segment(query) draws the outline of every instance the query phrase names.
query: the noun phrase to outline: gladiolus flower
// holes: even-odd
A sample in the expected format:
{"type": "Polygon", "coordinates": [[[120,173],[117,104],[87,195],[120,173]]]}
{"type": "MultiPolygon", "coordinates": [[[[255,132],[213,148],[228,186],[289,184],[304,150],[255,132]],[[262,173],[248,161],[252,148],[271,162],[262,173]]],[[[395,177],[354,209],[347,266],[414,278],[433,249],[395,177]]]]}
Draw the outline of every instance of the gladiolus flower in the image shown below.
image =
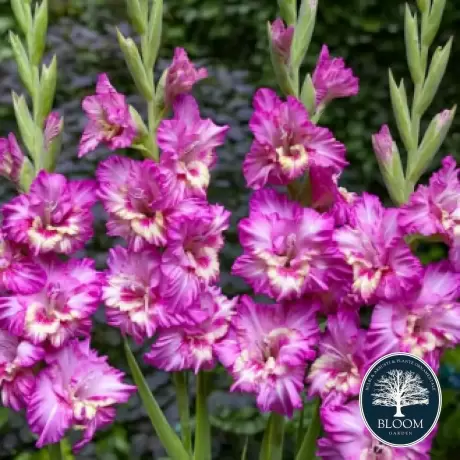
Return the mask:
{"type": "Polygon", "coordinates": [[[309,119],[308,113],[302,103],[293,97],[289,97],[283,103],[271,89],[259,89],[256,94],[253,103],[255,110],[250,121],[250,128],[256,138],[243,164],[243,172],[249,187],[259,189],[268,183],[275,185],[285,185],[299,177],[309,168],[313,166],[332,169],[334,173],[340,173],[346,164],[344,145],[337,141],[328,129],[314,125],[309,119]]]}
{"type": "Polygon", "coordinates": [[[216,349],[227,334],[233,314],[237,298],[230,300],[220,293],[220,289],[213,287],[205,287],[190,309],[204,316],[196,325],[181,325],[161,331],[150,352],[145,355],[145,361],[156,367],[169,372],[173,371],[192,370],[197,373],[201,370],[209,370],[215,367],[216,361],[216,349]]]}
{"type": "Polygon", "coordinates": [[[426,269],[420,288],[409,297],[402,297],[390,303],[382,302],[375,307],[372,316],[368,339],[372,356],[376,359],[388,353],[400,351],[412,353],[424,359],[430,356],[433,360],[433,353],[457,345],[460,341],[460,304],[457,300],[460,294],[460,273],[454,273],[447,261],[429,265],[426,269]]]}
{"type": "Polygon", "coordinates": [[[5,239],[0,232],[0,291],[6,290],[18,294],[30,294],[41,290],[45,283],[46,279],[46,274],[42,267],[32,258],[27,249],[5,239]]]}
{"type": "Polygon", "coordinates": [[[190,92],[195,83],[202,79],[207,78],[208,74],[205,68],[196,69],[192,62],[190,61],[186,52],[183,48],[176,48],[174,52],[174,57],[171,65],[168,69],[166,80],[165,92],[166,98],[166,105],[171,106],[174,101],[175,97],[181,94],[190,92]]]}
{"type": "Polygon", "coordinates": [[[17,411],[25,407],[35,386],[35,377],[32,368],[34,365],[44,358],[45,352],[41,347],[34,345],[27,341],[14,336],[5,331],[0,329],[0,391],[3,405],[11,408],[17,411]]]}
{"type": "Polygon", "coordinates": [[[218,255],[219,250],[223,247],[224,241],[222,234],[229,226],[230,213],[221,206],[217,205],[211,205],[204,201],[193,199],[188,199],[179,204],[169,218],[169,223],[167,231],[168,245],[162,257],[161,270],[165,280],[162,286],[162,293],[176,307],[187,308],[197,297],[202,286],[210,285],[217,281],[220,271],[218,255]]]}
{"type": "Polygon", "coordinates": [[[129,147],[133,142],[137,134],[137,129],[133,118],[130,113],[129,106],[126,102],[123,94],[117,92],[110,82],[106,74],[100,74],[98,78],[95,95],[85,97],[83,101],[82,106],[89,120],[82,137],[79,148],[78,156],[81,157],[96,149],[99,144],[103,143],[107,145],[110,150],[114,150],[129,147]]]}
{"type": "Polygon", "coordinates": [[[32,394],[27,409],[27,418],[32,432],[40,436],[36,444],[39,449],[45,445],[59,442],[70,428],[83,430],[83,439],[73,447],[77,451],[91,440],[97,430],[113,422],[115,415],[115,404],[126,403],[136,387],[122,383],[124,374],[111,366],[107,363],[107,357],[99,357],[94,351],[89,348],[89,339],[81,342],[74,340],[62,349],[46,358],[48,366],[39,373],[35,390],[32,394]]]}
{"type": "Polygon", "coordinates": [[[265,294],[278,300],[298,298],[305,293],[326,291],[334,280],[344,281],[348,278],[349,270],[338,253],[332,240],[334,223],[332,218],[322,215],[311,209],[303,208],[296,203],[290,201],[284,196],[272,190],[262,190],[254,193],[250,201],[250,210],[249,217],[241,220],[238,227],[240,241],[245,253],[236,259],[232,269],[233,274],[241,277],[253,288],[256,293],[265,294]]]}
{"type": "Polygon", "coordinates": [[[24,161],[24,155],[19,146],[14,134],[10,133],[7,138],[0,138],[0,175],[1,175],[15,183],[18,183],[22,166],[24,161]]]}
{"type": "Polygon", "coordinates": [[[190,95],[178,96],[174,103],[174,118],[170,120],[164,120],[160,123],[157,133],[158,146],[162,149],[161,164],[172,171],[173,181],[168,190],[178,199],[191,196],[205,197],[210,178],[209,170],[216,162],[215,148],[223,144],[229,126],[218,126],[209,119],[201,119],[198,106],[194,98],[190,95]]]}
{"type": "Polygon", "coordinates": [[[99,184],[98,195],[110,217],[107,225],[109,235],[122,237],[126,239],[131,250],[139,251],[150,245],[162,246],[166,244],[167,211],[170,203],[171,177],[170,173],[151,160],[139,161],[132,160],[124,157],[113,156],[99,164],[96,174],[99,184]]]}
{"type": "Polygon", "coordinates": [[[322,399],[323,404],[341,404],[348,398],[358,395],[367,360],[364,351],[365,331],[360,329],[358,315],[354,312],[341,312],[327,318],[327,331],[319,341],[319,355],[311,366],[307,380],[310,384],[309,391],[310,396],[319,395],[322,399]]]}
{"type": "Polygon", "coordinates": [[[97,309],[100,299],[101,282],[100,276],[94,268],[94,261],[90,259],[70,260],[63,262],[53,257],[41,258],[41,264],[46,274],[46,282],[41,291],[28,295],[12,295],[0,297],[0,327],[17,336],[22,336],[36,345],[47,341],[54,347],[60,347],[70,338],[81,335],[88,335],[91,327],[91,317],[97,309]]]}
{"type": "Polygon", "coordinates": [[[248,296],[243,296],[240,301],[228,335],[218,346],[218,358],[235,379],[230,391],[239,391],[257,394],[257,406],[262,412],[273,411],[291,417],[294,410],[302,406],[301,392],[304,386],[304,374],[307,363],[315,358],[314,348],[319,337],[319,330],[316,318],[317,305],[298,302],[265,305],[254,303],[248,296]]]}
{"type": "Polygon", "coordinates": [[[69,254],[84,247],[85,243],[92,237],[93,231],[92,227],[93,219],[91,209],[96,201],[95,181],[89,180],[78,180],[68,181],[63,175],[47,173],[46,171],[41,171],[32,184],[28,194],[19,195],[3,206],[4,223],[3,228],[6,236],[15,242],[28,245],[36,253],[55,252],[69,254]]]}
{"type": "Polygon", "coordinates": [[[282,58],[285,63],[288,63],[290,59],[292,41],[294,33],[294,27],[292,26],[286,27],[282,19],[278,18],[271,24],[271,37],[274,49],[278,55],[282,58]]]}
{"type": "Polygon", "coordinates": [[[330,58],[328,47],[323,45],[312,79],[316,92],[316,102],[317,106],[327,103],[334,99],[348,97],[358,94],[359,90],[359,79],[353,75],[353,71],[346,67],[344,60],[341,58],[330,58]]]}
{"type": "Polygon", "coordinates": [[[360,412],[358,401],[352,401],[345,405],[337,406],[326,406],[321,409],[321,419],[325,433],[325,437],[319,439],[318,444],[317,457],[334,460],[343,459],[355,459],[366,460],[370,459],[395,460],[405,460],[409,459],[426,460],[431,459],[429,454],[434,432],[422,441],[410,447],[397,448],[386,445],[374,438],[366,427],[360,412]]]}
{"type": "Polygon", "coordinates": [[[372,136],[372,142],[375,154],[380,161],[384,164],[391,164],[391,159],[393,155],[394,148],[393,139],[387,125],[383,125],[378,133],[377,133],[372,136]]]}
{"type": "Polygon", "coordinates": [[[362,199],[355,204],[350,224],[336,230],[334,238],[347,263],[352,267],[354,280],[353,287],[353,292],[361,296],[364,302],[371,303],[375,299],[397,299],[409,293],[419,285],[422,274],[422,266],[418,259],[411,253],[410,249],[404,241],[402,232],[398,224],[398,209],[384,209],[380,201],[377,197],[364,193],[362,199]]]}

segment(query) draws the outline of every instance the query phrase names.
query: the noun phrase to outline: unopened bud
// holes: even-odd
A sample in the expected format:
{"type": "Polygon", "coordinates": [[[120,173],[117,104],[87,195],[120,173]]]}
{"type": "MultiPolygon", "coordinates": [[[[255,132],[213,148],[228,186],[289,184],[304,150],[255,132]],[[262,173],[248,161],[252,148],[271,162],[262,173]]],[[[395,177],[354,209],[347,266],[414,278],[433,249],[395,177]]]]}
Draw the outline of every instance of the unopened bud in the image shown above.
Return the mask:
{"type": "Polygon", "coordinates": [[[0,138],[0,175],[15,183],[19,183],[20,173],[25,157],[19,146],[14,134],[10,133],[7,138],[0,138]]]}
{"type": "Polygon", "coordinates": [[[386,164],[390,163],[393,156],[393,151],[395,146],[389,129],[387,125],[383,125],[378,133],[374,134],[372,137],[372,142],[375,154],[380,161],[386,164]]]}
{"type": "Polygon", "coordinates": [[[274,51],[280,56],[285,63],[288,63],[290,59],[291,48],[294,31],[294,27],[292,26],[286,27],[282,19],[278,18],[271,25],[271,39],[274,51]]]}

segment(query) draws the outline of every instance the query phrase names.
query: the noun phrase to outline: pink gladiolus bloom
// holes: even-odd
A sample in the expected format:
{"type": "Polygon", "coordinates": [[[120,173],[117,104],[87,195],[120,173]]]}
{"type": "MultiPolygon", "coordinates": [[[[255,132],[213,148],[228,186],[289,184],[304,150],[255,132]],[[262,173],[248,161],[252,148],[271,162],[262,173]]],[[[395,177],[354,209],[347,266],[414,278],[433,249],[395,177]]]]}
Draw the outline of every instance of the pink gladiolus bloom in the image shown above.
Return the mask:
{"type": "Polygon", "coordinates": [[[0,291],[6,290],[18,294],[30,294],[41,290],[45,283],[46,279],[46,274],[42,267],[28,254],[27,248],[24,248],[12,242],[5,239],[0,232],[0,291]]]}
{"type": "Polygon", "coordinates": [[[348,397],[358,396],[365,366],[367,362],[364,351],[365,331],[360,329],[358,315],[354,312],[340,312],[333,316],[329,316],[327,322],[327,331],[319,341],[319,357],[312,363],[307,380],[310,384],[309,391],[309,396],[321,396],[323,404],[342,404],[348,397]]]}
{"type": "Polygon", "coordinates": [[[95,181],[89,180],[78,180],[68,181],[63,175],[49,173],[41,171],[32,184],[28,194],[19,195],[3,206],[4,223],[3,227],[6,237],[16,242],[28,245],[36,254],[40,253],[55,252],[69,254],[84,247],[85,243],[92,237],[93,231],[92,227],[93,219],[91,209],[96,201],[95,181]]]}
{"type": "Polygon", "coordinates": [[[311,209],[303,208],[296,203],[289,201],[287,197],[272,190],[265,189],[254,193],[250,201],[250,210],[249,217],[241,220],[238,227],[240,241],[245,253],[236,259],[232,269],[233,274],[241,277],[258,293],[267,295],[278,300],[298,298],[305,293],[326,291],[334,280],[345,281],[349,276],[349,270],[338,253],[332,240],[334,223],[332,218],[322,215],[311,209]]]}
{"type": "Polygon", "coordinates": [[[334,238],[347,262],[353,270],[353,292],[361,296],[364,302],[372,303],[374,299],[398,299],[408,294],[419,285],[422,274],[422,267],[420,262],[411,252],[409,247],[404,241],[402,232],[398,224],[398,209],[384,209],[380,201],[377,197],[365,193],[360,201],[354,205],[352,223],[336,230],[334,238]]]}
{"type": "Polygon", "coordinates": [[[0,329],[0,391],[3,405],[11,408],[17,411],[25,407],[32,392],[35,386],[35,377],[32,368],[35,364],[42,360],[45,354],[43,349],[28,342],[11,335],[5,331],[0,329]]]}
{"type": "Polygon", "coordinates": [[[410,447],[397,448],[385,445],[373,437],[366,427],[360,412],[358,401],[352,401],[345,405],[337,406],[326,406],[321,409],[321,418],[325,433],[325,437],[319,439],[318,444],[317,456],[323,459],[340,460],[410,460],[429,460],[431,445],[434,436],[434,432],[422,441],[410,447]]]}
{"type": "Polygon", "coordinates": [[[353,71],[346,67],[344,60],[341,58],[330,58],[328,47],[323,45],[312,79],[316,92],[316,102],[317,106],[327,103],[334,99],[348,97],[358,94],[359,90],[359,79],[353,75],[353,71]]]}
{"type": "Polygon", "coordinates": [[[388,353],[399,351],[408,352],[425,359],[430,356],[434,359],[433,352],[441,351],[447,347],[453,347],[460,342],[460,304],[458,300],[460,293],[460,274],[453,272],[448,262],[444,261],[427,266],[421,286],[411,297],[403,297],[391,303],[380,302],[373,311],[368,338],[372,356],[376,359],[388,353]]]}
{"type": "Polygon", "coordinates": [[[307,363],[315,358],[314,348],[319,337],[319,329],[316,318],[317,305],[300,302],[264,305],[254,303],[248,296],[242,296],[228,334],[218,347],[218,358],[235,379],[230,391],[239,391],[257,394],[257,406],[262,412],[273,411],[291,417],[294,410],[302,406],[301,392],[304,386],[304,374],[307,363]]]}
{"type": "Polygon", "coordinates": [[[168,302],[160,296],[160,287],[162,282],[160,269],[161,259],[160,253],[154,248],[148,248],[138,253],[133,253],[122,247],[117,247],[110,250],[108,262],[109,269],[106,275],[106,280],[102,292],[103,299],[107,307],[106,312],[108,324],[120,328],[124,334],[132,335],[138,343],[142,343],[145,339],[153,336],[158,327],[169,327],[176,323],[172,315],[173,311],[168,302]]]}
{"type": "Polygon", "coordinates": [[[22,166],[24,161],[24,155],[19,146],[14,134],[10,133],[7,138],[0,138],[0,175],[5,177],[13,182],[18,183],[22,166]]]}
{"type": "Polygon", "coordinates": [[[99,184],[98,195],[110,217],[107,226],[109,235],[122,237],[126,239],[131,250],[139,251],[150,245],[162,246],[166,244],[167,215],[171,197],[171,176],[169,172],[151,160],[137,161],[117,156],[112,156],[99,164],[96,174],[99,184]]]}
{"type": "Polygon", "coordinates": [[[378,159],[384,164],[389,164],[393,156],[393,149],[394,151],[393,140],[390,131],[387,125],[383,125],[378,133],[374,134],[372,137],[372,142],[374,151],[378,159]]]}
{"type": "Polygon", "coordinates": [[[204,315],[203,319],[195,325],[182,325],[161,331],[158,338],[153,345],[150,352],[145,355],[145,360],[152,365],[169,372],[173,371],[192,370],[197,373],[201,370],[210,370],[214,368],[216,363],[216,349],[226,336],[229,328],[237,298],[230,300],[220,293],[220,289],[206,286],[190,308],[204,315]]]}
{"type": "Polygon", "coordinates": [[[250,121],[250,128],[256,138],[243,164],[243,172],[249,187],[259,189],[268,183],[275,185],[285,185],[302,175],[309,168],[313,166],[324,168],[330,168],[336,173],[340,173],[346,164],[344,145],[337,141],[328,129],[314,125],[309,119],[308,113],[301,102],[289,96],[285,103],[270,89],[259,89],[255,95],[253,104],[255,110],[250,121]]]}
{"type": "Polygon", "coordinates": [[[89,340],[81,341],[73,340],[65,347],[54,354],[47,356],[48,367],[41,371],[38,376],[35,390],[31,396],[27,411],[27,418],[32,432],[40,436],[36,444],[39,449],[45,445],[59,442],[71,427],[84,431],[82,440],[75,445],[73,449],[77,451],[91,440],[97,430],[113,422],[115,415],[115,404],[126,403],[136,387],[122,383],[124,374],[111,366],[107,363],[107,357],[99,357],[89,346],[89,340]]]}
{"type": "Polygon", "coordinates": [[[82,106],[89,120],[87,125],[83,133],[78,152],[78,156],[81,157],[96,149],[99,144],[103,143],[107,145],[110,150],[114,150],[124,148],[131,146],[137,134],[137,130],[135,122],[130,113],[129,106],[126,102],[123,94],[117,92],[110,82],[106,74],[100,74],[98,78],[95,95],[85,97],[83,101],[82,106]]]}
{"type": "Polygon", "coordinates": [[[171,106],[178,95],[190,92],[194,84],[202,79],[207,78],[208,74],[207,70],[203,68],[196,69],[192,62],[190,61],[186,52],[183,48],[175,48],[173,60],[171,65],[168,69],[165,88],[165,101],[167,106],[171,106]]]}
{"type": "Polygon", "coordinates": [[[311,202],[311,207],[320,212],[325,213],[333,218],[336,226],[341,226],[349,223],[353,208],[358,198],[357,194],[349,191],[343,187],[338,186],[339,175],[326,168],[315,168],[310,169],[309,174],[311,202]]]}
{"type": "Polygon", "coordinates": [[[46,283],[41,291],[28,295],[13,295],[0,297],[0,326],[15,335],[23,337],[35,344],[46,342],[50,343],[53,347],[60,347],[70,338],[81,335],[88,335],[91,327],[91,317],[96,310],[100,301],[101,282],[100,276],[94,268],[94,261],[90,259],[75,259],[64,262],[56,258],[48,256],[40,261],[46,274],[46,283]]]}
{"type": "Polygon", "coordinates": [[[217,281],[220,272],[218,253],[224,244],[223,233],[229,226],[230,213],[221,206],[217,205],[211,205],[206,202],[195,199],[189,199],[180,203],[170,217],[167,234],[168,240],[168,246],[163,254],[161,270],[165,280],[162,286],[163,295],[168,298],[175,307],[179,306],[183,309],[190,305],[197,297],[202,286],[209,285],[217,281]]]}
{"type": "Polygon", "coordinates": [[[428,186],[420,185],[410,198],[408,203],[404,206],[400,216],[400,223],[406,232],[414,234],[420,234],[425,236],[440,235],[451,248],[451,260],[456,268],[460,270],[460,189],[459,170],[453,157],[449,156],[442,160],[442,168],[431,176],[428,186]]]}
{"type": "Polygon", "coordinates": [[[271,24],[271,37],[274,49],[278,55],[282,58],[285,63],[288,63],[290,59],[292,41],[294,33],[294,27],[292,26],[286,27],[282,19],[278,18],[271,24]]]}
{"type": "Polygon", "coordinates": [[[229,126],[218,126],[209,119],[201,119],[197,103],[191,95],[178,96],[174,103],[174,118],[170,120],[163,120],[158,127],[157,138],[158,144],[162,151],[161,164],[172,171],[173,181],[168,191],[178,199],[191,196],[200,196],[204,198],[209,184],[210,176],[209,170],[216,161],[215,148],[223,144],[229,126]]]}

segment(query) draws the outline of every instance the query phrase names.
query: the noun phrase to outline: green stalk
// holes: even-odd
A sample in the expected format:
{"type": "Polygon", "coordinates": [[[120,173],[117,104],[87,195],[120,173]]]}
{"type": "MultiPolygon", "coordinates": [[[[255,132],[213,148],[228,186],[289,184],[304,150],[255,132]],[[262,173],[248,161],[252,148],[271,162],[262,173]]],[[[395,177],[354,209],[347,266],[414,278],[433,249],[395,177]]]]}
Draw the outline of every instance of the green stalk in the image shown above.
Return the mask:
{"type": "Polygon", "coordinates": [[[52,444],[48,446],[48,456],[50,460],[63,460],[64,456],[63,458],[61,444],[60,442],[58,443],[52,444]]]}
{"type": "Polygon", "coordinates": [[[305,404],[304,404],[301,410],[296,432],[296,453],[298,453],[300,449],[302,443],[304,430],[304,426],[305,404]]]}
{"type": "Polygon", "coordinates": [[[317,439],[320,432],[321,427],[319,413],[320,399],[318,398],[315,404],[313,413],[311,421],[307,432],[304,438],[301,446],[295,460],[315,460],[316,445],[317,439]]]}
{"type": "Polygon", "coordinates": [[[182,440],[186,451],[191,455],[192,453],[192,443],[190,421],[189,395],[188,391],[187,376],[185,372],[173,372],[172,377],[176,390],[176,395],[180,420],[182,440]]]}
{"type": "Polygon", "coordinates": [[[259,460],[282,460],[283,454],[285,420],[283,416],[274,412],[272,412],[266,428],[259,458],[259,460]]]}
{"type": "Polygon", "coordinates": [[[208,411],[207,407],[208,387],[208,375],[202,371],[197,376],[197,388],[196,411],[196,426],[195,439],[194,460],[211,460],[211,431],[208,411]]]}
{"type": "Polygon", "coordinates": [[[124,343],[125,352],[132,376],[136,385],[143,404],[161,443],[167,452],[171,460],[189,460],[190,458],[179,438],[169,424],[160,407],[153,395],[139,367],[126,339],[125,338],[124,343]]]}

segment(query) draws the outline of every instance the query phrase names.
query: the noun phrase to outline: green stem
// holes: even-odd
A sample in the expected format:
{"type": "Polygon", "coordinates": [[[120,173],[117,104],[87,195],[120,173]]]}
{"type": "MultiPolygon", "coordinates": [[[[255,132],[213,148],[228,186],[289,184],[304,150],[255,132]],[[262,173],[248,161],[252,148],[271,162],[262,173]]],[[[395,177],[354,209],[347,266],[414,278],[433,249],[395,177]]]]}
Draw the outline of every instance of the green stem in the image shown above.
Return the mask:
{"type": "Polygon", "coordinates": [[[195,444],[193,460],[211,460],[211,430],[207,405],[208,389],[208,375],[201,370],[197,377],[196,419],[195,444]]]}
{"type": "Polygon", "coordinates": [[[62,450],[60,441],[59,443],[52,444],[48,446],[48,455],[50,460],[63,460],[62,450]]]}
{"type": "Polygon", "coordinates": [[[189,460],[190,458],[179,438],[169,424],[160,407],[153,395],[139,367],[126,339],[125,338],[124,343],[125,352],[132,376],[136,385],[145,409],[149,417],[161,443],[172,460],[189,460]]]}
{"type": "Polygon", "coordinates": [[[171,375],[176,389],[176,395],[180,420],[182,439],[186,451],[191,455],[192,453],[192,443],[190,423],[189,392],[188,394],[187,374],[184,372],[176,372],[171,375]]]}
{"type": "Polygon", "coordinates": [[[296,453],[298,453],[300,449],[302,443],[304,431],[304,426],[305,404],[304,404],[300,412],[300,416],[297,427],[296,436],[296,453]]]}
{"type": "Polygon", "coordinates": [[[301,446],[298,453],[297,452],[296,460],[315,460],[316,445],[321,426],[320,422],[319,411],[320,403],[320,399],[317,399],[314,409],[312,418],[307,432],[304,438],[301,446]]]}
{"type": "Polygon", "coordinates": [[[259,460],[282,460],[283,455],[283,451],[285,420],[283,416],[274,412],[272,412],[266,428],[261,450],[259,460]]]}
{"type": "Polygon", "coordinates": [[[149,134],[152,140],[152,146],[153,150],[151,153],[154,160],[157,161],[159,160],[159,154],[156,137],[156,131],[155,108],[155,102],[155,100],[148,101],[148,124],[149,134]]]}

